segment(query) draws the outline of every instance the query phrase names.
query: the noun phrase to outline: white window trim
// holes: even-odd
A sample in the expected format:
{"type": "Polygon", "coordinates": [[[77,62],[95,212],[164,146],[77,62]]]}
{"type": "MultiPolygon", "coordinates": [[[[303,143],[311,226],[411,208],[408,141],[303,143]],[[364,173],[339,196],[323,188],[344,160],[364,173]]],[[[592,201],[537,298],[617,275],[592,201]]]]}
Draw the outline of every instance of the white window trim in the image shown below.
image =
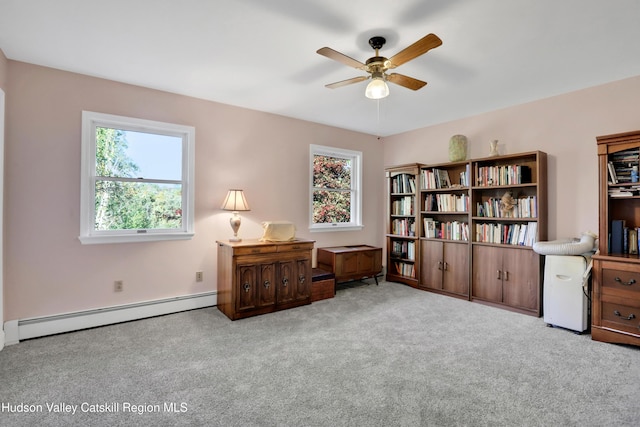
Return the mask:
{"type": "Polygon", "coordinates": [[[82,111],[82,118],[81,185],[81,219],[79,240],[84,244],[142,242],[168,240],[182,240],[191,239],[194,235],[194,163],[195,131],[194,127],[86,111],[82,111]],[[95,142],[96,130],[98,126],[127,130],[176,136],[183,138],[182,165],[182,192],[183,220],[181,229],[171,230],[146,230],[142,232],[135,230],[112,230],[100,231],[94,230],[95,202],[95,164],[96,146],[95,142]]]}
{"type": "Polygon", "coordinates": [[[310,161],[309,172],[310,176],[309,183],[309,231],[314,232],[341,231],[353,231],[360,230],[364,227],[362,223],[362,152],[332,147],[310,144],[310,161]],[[314,224],[313,219],[313,167],[315,155],[338,157],[347,158],[351,159],[353,172],[351,177],[352,193],[352,197],[351,204],[352,208],[351,223],[332,223],[314,224]]]}

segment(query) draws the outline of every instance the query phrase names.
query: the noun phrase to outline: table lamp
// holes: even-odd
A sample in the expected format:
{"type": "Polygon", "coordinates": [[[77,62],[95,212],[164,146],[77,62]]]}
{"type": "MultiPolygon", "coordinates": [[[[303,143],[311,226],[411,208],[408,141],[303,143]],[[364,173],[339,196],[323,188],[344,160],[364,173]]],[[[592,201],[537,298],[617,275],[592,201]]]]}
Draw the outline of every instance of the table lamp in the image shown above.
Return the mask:
{"type": "Polygon", "coordinates": [[[230,224],[234,233],[234,237],[229,239],[230,242],[238,242],[242,240],[237,235],[241,223],[241,219],[239,215],[239,211],[249,211],[250,209],[243,193],[243,190],[237,189],[230,189],[221,207],[221,210],[232,211],[233,215],[230,219],[230,224]]]}

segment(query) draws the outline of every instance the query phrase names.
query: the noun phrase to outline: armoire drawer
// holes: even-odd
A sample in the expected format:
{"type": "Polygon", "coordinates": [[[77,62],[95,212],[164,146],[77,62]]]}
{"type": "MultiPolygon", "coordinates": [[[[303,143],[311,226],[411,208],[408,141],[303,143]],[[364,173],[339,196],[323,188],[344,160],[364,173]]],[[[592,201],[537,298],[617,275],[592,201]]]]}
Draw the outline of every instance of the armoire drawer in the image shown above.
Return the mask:
{"type": "Polygon", "coordinates": [[[602,289],[604,293],[609,289],[613,289],[636,292],[638,293],[638,298],[640,298],[640,272],[614,269],[603,268],[602,273],[602,289]]]}
{"type": "Polygon", "coordinates": [[[601,306],[601,312],[602,326],[623,331],[640,336],[640,301],[631,300],[629,302],[636,306],[622,304],[615,302],[602,301],[601,306]]]}

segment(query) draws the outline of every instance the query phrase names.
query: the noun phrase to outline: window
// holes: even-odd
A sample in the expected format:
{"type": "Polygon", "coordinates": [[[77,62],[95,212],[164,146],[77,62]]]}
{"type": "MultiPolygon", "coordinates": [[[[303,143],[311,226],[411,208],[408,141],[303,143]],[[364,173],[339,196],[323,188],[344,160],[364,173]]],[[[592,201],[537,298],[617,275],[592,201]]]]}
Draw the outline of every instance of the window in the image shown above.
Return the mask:
{"type": "Polygon", "coordinates": [[[361,180],[361,172],[362,152],[315,145],[311,145],[310,149],[311,189],[311,210],[310,227],[311,231],[350,230],[362,228],[361,205],[362,201],[361,180]]]}
{"type": "Polygon", "coordinates": [[[84,244],[149,241],[156,240],[187,239],[193,237],[193,187],[195,131],[192,127],[83,111],[82,124],[81,228],[79,239],[84,244]]]}

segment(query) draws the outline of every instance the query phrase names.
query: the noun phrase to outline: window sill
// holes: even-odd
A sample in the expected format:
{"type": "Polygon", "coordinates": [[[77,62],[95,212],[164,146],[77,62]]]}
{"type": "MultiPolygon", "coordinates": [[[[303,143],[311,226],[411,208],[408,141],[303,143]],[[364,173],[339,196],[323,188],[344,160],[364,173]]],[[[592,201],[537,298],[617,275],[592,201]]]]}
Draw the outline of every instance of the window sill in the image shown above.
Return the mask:
{"type": "Polygon", "coordinates": [[[187,240],[192,239],[195,233],[191,232],[186,233],[158,233],[140,234],[132,235],[134,234],[111,235],[85,236],[79,236],[78,238],[83,245],[88,244],[101,244],[124,243],[149,242],[158,241],[181,240],[187,240]]]}
{"type": "Polygon", "coordinates": [[[309,227],[309,232],[326,232],[347,231],[360,231],[365,227],[361,225],[339,226],[337,225],[335,226],[309,227]]]}

